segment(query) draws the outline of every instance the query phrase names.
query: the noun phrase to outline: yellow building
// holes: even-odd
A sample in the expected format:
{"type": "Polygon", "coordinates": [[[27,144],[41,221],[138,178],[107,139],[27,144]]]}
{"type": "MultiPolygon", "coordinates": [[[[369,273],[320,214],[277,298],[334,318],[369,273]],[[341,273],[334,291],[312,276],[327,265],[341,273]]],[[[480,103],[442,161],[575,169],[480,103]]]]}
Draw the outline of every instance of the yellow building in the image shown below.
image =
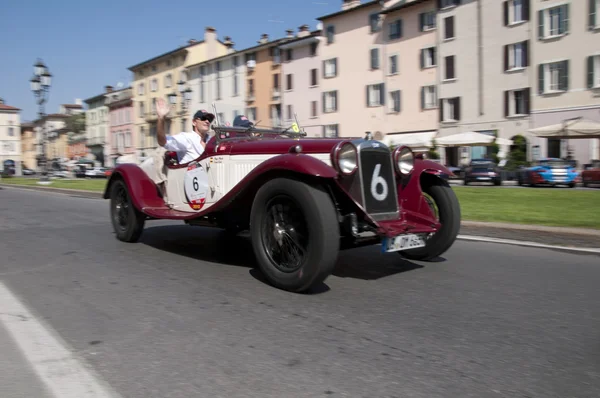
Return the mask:
{"type": "Polygon", "coordinates": [[[34,127],[34,123],[21,123],[21,156],[22,164],[23,168],[27,168],[35,170],[37,165],[36,158],[36,139],[34,127]]]}
{"type": "Polygon", "coordinates": [[[166,122],[166,132],[174,134],[191,129],[190,116],[190,110],[182,108],[183,95],[179,92],[180,86],[184,89],[192,88],[188,86],[187,66],[196,64],[228,53],[228,48],[226,44],[219,40],[215,29],[211,27],[206,27],[203,41],[189,40],[187,45],[155,57],[128,68],[133,74],[133,84],[134,128],[136,129],[139,142],[134,143],[140,157],[148,156],[148,151],[156,148],[156,100],[161,97],[169,102],[168,94],[177,94],[177,101],[166,122]]]}

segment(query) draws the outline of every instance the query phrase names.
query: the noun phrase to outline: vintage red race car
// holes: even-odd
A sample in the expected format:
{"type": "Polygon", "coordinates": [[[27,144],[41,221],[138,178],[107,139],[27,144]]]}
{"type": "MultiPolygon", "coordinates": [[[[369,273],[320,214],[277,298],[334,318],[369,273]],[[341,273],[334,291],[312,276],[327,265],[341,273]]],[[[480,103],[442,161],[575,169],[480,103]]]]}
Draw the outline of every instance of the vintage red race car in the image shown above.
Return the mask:
{"type": "Polygon", "coordinates": [[[166,187],[159,187],[142,167],[135,164],[122,164],[115,167],[105,189],[104,198],[110,200],[110,214],[116,237],[124,242],[135,242],[140,238],[146,220],[166,219],[180,220],[190,225],[223,228],[232,232],[249,231],[254,253],[261,271],[273,286],[289,291],[302,292],[323,281],[332,273],[340,250],[367,245],[381,245],[382,252],[398,252],[407,259],[426,260],[435,258],[448,250],[455,241],[460,227],[461,211],[455,193],[441,175],[452,175],[448,169],[434,162],[417,158],[408,146],[400,146],[391,151],[386,145],[367,136],[363,138],[310,138],[294,124],[295,130],[248,127],[213,126],[215,134],[206,144],[205,152],[196,160],[186,164],[178,164],[176,154],[167,152],[164,159],[167,175],[166,187]]]}

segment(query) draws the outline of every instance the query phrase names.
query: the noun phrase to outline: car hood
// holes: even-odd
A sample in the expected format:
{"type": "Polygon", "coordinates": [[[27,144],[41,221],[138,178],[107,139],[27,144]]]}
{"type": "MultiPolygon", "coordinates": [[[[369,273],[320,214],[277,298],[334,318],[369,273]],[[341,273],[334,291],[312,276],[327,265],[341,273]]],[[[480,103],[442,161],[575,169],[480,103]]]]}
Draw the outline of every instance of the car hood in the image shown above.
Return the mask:
{"type": "Polygon", "coordinates": [[[230,154],[279,154],[288,153],[293,146],[300,145],[302,149],[301,153],[330,153],[332,148],[340,142],[352,138],[321,138],[317,139],[305,138],[298,139],[278,138],[259,138],[239,141],[230,141],[231,145],[230,154]]]}

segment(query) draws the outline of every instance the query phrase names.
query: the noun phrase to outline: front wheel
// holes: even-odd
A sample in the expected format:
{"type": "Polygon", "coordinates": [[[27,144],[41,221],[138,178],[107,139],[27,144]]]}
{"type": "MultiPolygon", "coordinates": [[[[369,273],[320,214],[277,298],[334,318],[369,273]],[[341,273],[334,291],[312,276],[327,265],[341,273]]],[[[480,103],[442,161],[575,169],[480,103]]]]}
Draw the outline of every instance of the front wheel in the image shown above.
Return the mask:
{"type": "Polygon", "coordinates": [[[461,215],[461,211],[459,203],[455,193],[451,187],[437,183],[425,185],[423,192],[426,199],[429,203],[441,224],[441,229],[426,238],[426,246],[421,248],[412,249],[399,252],[403,257],[413,260],[430,260],[439,256],[448,250],[455,241],[460,229],[461,215]]]}
{"type": "Polygon", "coordinates": [[[286,178],[277,178],[266,183],[258,191],[252,205],[250,224],[253,249],[260,269],[270,283],[277,288],[294,292],[302,292],[323,281],[331,274],[337,260],[340,241],[340,233],[336,210],[329,195],[322,188],[309,185],[303,182],[286,178]]]}
{"type": "Polygon", "coordinates": [[[110,199],[110,211],[113,228],[118,239],[125,242],[136,242],[142,234],[145,222],[145,215],[136,209],[132,203],[125,182],[119,179],[112,183],[110,199]]]}

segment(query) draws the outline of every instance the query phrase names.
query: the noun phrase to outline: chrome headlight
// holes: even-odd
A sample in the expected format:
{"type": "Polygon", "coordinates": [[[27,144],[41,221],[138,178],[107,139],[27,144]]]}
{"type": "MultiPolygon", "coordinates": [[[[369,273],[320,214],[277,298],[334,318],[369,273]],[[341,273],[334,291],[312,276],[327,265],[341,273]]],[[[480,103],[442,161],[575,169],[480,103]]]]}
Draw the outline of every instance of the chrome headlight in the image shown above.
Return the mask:
{"type": "Polygon", "coordinates": [[[413,170],[414,166],[414,154],[410,148],[405,146],[403,146],[396,149],[394,153],[395,166],[398,173],[403,175],[407,175],[413,170]]]}
{"type": "Polygon", "coordinates": [[[356,148],[351,142],[346,142],[340,145],[339,144],[334,148],[333,157],[332,161],[337,170],[342,173],[348,175],[354,173],[357,168],[357,152],[356,148]]]}

